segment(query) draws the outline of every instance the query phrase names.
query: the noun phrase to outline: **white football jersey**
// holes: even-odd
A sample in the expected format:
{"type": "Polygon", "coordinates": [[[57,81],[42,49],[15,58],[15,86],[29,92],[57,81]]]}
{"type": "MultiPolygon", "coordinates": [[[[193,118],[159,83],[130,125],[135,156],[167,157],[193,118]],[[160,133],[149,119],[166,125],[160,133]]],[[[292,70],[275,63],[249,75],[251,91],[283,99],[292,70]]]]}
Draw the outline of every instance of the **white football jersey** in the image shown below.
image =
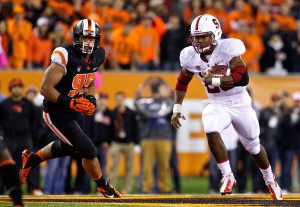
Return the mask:
{"type": "Polygon", "coordinates": [[[225,98],[229,96],[236,95],[246,92],[245,86],[226,87],[222,86],[210,86],[206,85],[200,75],[200,72],[207,70],[210,66],[219,65],[225,65],[229,67],[229,63],[232,58],[242,55],[246,50],[244,44],[241,40],[237,39],[230,38],[226,39],[220,40],[213,52],[209,57],[206,56],[208,62],[201,58],[199,53],[198,55],[195,50],[193,46],[190,46],[183,49],[180,54],[180,62],[182,67],[185,68],[191,72],[195,73],[201,80],[201,81],[204,86],[207,95],[209,99],[214,99],[225,98]]]}

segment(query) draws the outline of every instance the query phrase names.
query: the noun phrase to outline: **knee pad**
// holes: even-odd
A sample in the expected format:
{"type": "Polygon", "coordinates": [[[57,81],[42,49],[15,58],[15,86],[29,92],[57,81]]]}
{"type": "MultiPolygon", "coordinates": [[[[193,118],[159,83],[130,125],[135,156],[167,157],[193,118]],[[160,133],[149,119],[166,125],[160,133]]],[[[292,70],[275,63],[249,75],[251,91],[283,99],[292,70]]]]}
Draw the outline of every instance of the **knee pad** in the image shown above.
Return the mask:
{"type": "Polygon", "coordinates": [[[93,158],[97,157],[97,150],[95,146],[93,145],[86,145],[88,146],[84,146],[86,147],[80,151],[81,156],[86,159],[95,159],[93,158]]]}
{"type": "Polygon", "coordinates": [[[82,143],[76,148],[72,146],[67,144],[64,142],[60,140],[55,140],[51,148],[52,155],[55,157],[62,157],[66,156],[71,155],[76,151],[80,154],[80,156],[86,159],[92,159],[96,157],[97,155],[97,151],[95,146],[90,142],[82,143]]]}
{"type": "Polygon", "coordinates": [[[258,137],[254,139],[243,139],[243,142],[241,138],[241,141],[244,147],[247,151],[253,155],[255,155],[259,153],[260,151],[260,142],[258,137]]]}
{"type": "Polygon", "coordinates": [[[62,157],[70,155],[72,155],[74,152],[75,151],[73,147],[65,143],[60,140],[55,140],[57,141],[54,141],[51,147],[51,151],[53,156],[56,157],[62,157]]]}

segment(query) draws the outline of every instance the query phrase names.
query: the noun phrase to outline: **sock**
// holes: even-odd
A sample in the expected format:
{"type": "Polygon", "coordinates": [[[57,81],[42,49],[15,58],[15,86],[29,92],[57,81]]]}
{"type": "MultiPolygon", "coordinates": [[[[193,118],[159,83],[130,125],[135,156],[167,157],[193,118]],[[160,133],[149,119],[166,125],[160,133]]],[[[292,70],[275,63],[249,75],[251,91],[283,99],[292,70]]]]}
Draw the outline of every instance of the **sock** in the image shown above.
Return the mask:
{"type": "Polygon", "coordinates": [[[44,160],[41,154],[41,150],[37,151],[35,154],[31,154],[33,155],[29,157],[27,162],[25,166],[25,168],[30,167],[35,167],[40,164],[40,163],[44,161],[44,160]]]}
{"type": "Polygon", "coordinates": [[[261,174],[262,173],[264,178],[269,181],[274,181],[274,177],[270,164],[269,167],[265,169],[261,169],[260,167],[261,174]]]}
{"type": "Polygon", "coordinates": [[[230,165],[229,160],[224,161],[219,163],[217,163],[217,165],[220,170],[222,174],[222,175],[226,175],[232,172],[230,165]]]}
{"type": "Polygon", "coordinates": [[[94,179],[93,177],[93,181],[95,181],[97,186],[98,187],[99,187],[103,186],[106,182],[106,181],[103,176],[102,173],[99,177],[99,178],[94,179]]]}
{"type": "Polygon", "coordinates": [[[0,168],[0,172],[2,173],[4,179],[3,180],[4,183],[8,193],[12,200],[14,204],[15,205],[19,205],[23,206],[22,199],[22,195],[21,188],[19,180],[18,172],[17,167],[13,164],[6,164],[8,165],[4,165],[0,168]]]}

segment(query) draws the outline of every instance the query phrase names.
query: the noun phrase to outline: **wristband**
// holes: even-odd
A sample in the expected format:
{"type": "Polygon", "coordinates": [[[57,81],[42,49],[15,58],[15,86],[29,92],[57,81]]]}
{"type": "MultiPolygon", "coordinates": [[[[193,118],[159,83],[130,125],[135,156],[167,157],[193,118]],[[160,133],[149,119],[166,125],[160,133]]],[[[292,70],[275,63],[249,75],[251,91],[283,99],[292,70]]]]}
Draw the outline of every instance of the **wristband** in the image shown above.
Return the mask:
{"type": "Polygon", "coordinates": [[[212,85],[215,86],[220,86],[221,84],[221,78],[212,78],[212,85]]]}
{"type": "Polygon", "coordinates": [[[95,107],[97,106],[97,102],[95,96],[91,95],[87,95],[85,98],[89,100],[95,107]]]}
{"type": "Polygon", "coordinates": [[[182,107],[181,104],[174,104],[173,109],[173,113],[181,113],[182,109],[181,111],[182,107]]]}
{"type": "Polygon", "coordinates": [[[60,94],[57,99],[57,103],[62,105],[67,106],[69,107],[70,105],[71,99],[73,98],[60,94]]]}

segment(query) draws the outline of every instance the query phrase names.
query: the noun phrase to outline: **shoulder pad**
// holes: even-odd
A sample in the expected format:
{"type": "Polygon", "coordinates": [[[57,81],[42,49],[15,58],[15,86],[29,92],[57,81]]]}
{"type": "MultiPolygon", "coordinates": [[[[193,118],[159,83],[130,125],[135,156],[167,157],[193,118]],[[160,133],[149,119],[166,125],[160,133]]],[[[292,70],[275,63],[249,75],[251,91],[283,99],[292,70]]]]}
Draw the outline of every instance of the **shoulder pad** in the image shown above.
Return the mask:
{"type": "Polygon", "coordinates": [[[193,58],[195,54],[195,50],[194,50],[193,46],[190,46],[186,47],[181,51],[180,56],[180,63],[182,67],[188,69],[188,70],[192,68],[191,63],[193,62],[193,58]]]}
{"type": "Polygon", "coordinates": [[[238,39],[231,38],[223,40],[221,44],[220,45],[220,50],[223,54],[224,53],[229,56],[234,57],[242,55],[246,50],[244,43],[240,40],[238,39]]]}
{"type": "Polygon", "coordinates": [[[56,63],[64,67],[66,72],[66,66],[68,62],[68,51],[63,47],[57,47],[52,53],[51,57],[51,61],[54,63],[56,63]]]}

